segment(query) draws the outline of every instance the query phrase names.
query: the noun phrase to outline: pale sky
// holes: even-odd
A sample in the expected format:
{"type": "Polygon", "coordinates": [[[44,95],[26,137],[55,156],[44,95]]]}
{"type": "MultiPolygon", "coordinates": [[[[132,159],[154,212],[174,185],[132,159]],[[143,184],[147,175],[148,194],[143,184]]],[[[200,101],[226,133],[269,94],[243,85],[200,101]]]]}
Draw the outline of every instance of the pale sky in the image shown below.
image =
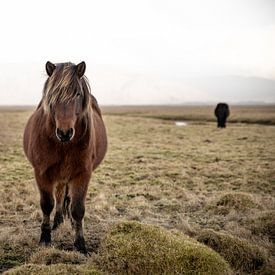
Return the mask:
{"type": "MultiPolygon", "coordinates": [[[[0,32],[1,36],[0,51],[0,104],[36,104],[41,96],[42,85],[45,80],[44,65],[48,59],[54,63],[70,61],[76,63],[85,60],[87,64],[87,75],[90,80],[93,92],[102,104],[134,104],[181,103],[191,101],[203,102],[221,100],[239,101],[243,97],[233,97],[221,88],[221,95],[211,93],[211,87],[207,89],[202,85],[194,86],[194,78],[208,77],[227,76],[255,77],[275,80],[275,1],[271,0],[143,0],[136,1],[126,0],[69,1],[69,0],[48,1],[28,0],[23,1],[5,0],[0,2],[0,32]],[[185,79],[192,78],[191,82],[185,79]]],[[[259,95],[255,92],[249,100],[275,102],[275,86],[273,92],[259,95]]]]}

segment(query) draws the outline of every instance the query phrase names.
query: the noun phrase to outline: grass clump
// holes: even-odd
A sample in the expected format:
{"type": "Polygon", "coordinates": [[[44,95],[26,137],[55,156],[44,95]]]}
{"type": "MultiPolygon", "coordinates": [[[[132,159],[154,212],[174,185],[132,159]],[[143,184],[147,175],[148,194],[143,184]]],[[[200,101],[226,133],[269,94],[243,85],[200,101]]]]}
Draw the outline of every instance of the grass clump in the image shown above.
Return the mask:
{"type": "Polygon", "coordinates": [[[181,233],[172,233],[159,227],[151,225],[147,225],[136,222],[121,222],[110,229],[102,243],[98,259],[97,260],[102,268],[112,274],[118,274],[122,273],[129,274],[202,274],[231,274],[230,268],[223,258],[214,251],[181,233]]]}
{"type": "Polygon", "coordinates": [[[249,226],[253,234],[258,235],[262,235],[267,236],[274,244],[275,242],[275,211],[269,211],[262,214],[262,215],[250,221],[251,222],[250,226],[249,226]]]}
{"type": "Polygon", "coordinates": [[[32,255],[29,261],[30,263],[37,264],[46,264],[44,265],[56,264],[60,263],[67,264],[65,263],[72,264],[80,264],[86,262],[86,257],[83,255],[77,252],[70,251],[63,251],[58,249],[52,248],[45,248],[38,251],[32,255]]]}
{"type": "Polygon", "coordinates": [[[242,212],[250,209],[257,208],[260,206],[256,203],[255,203],[251,195],[249,194],[244,193],[240,192],[229,192],[231,193],[226,193],[220,196],[218,200],[216,201],[215,201],[214,205],[210,206],[211,207],[209,208],[214,210],[215,214],[220,214],[225,215],[229,214],[231,210],[234,210],[238,212],[242,212]]]}
{"type": "Polygon", "coordinates": [[[22,264],[25,263],[29,255],[25,248],[18,245],[14,245],[0,242],[0,273],[8,269],[22,264]]]}
{"type": "Polygon", "coordinates": [[[266,266],[267,260],[267,256],[264,250],[257,246],[252,244],[245,240],[234,237],[230,235],[216,232],[212,230],[203,230],[199,235],[197,239],[198,241],[207,245],[224,257],[235,270],[239,270],[247,272],[251,272],[262,269],[266,266]]]}
{"type": "Polygon", "coordinates": [[[76,265],[62,264],[46,265],[30,264],[26,264],[9,270],[4,273],[6,275],[26,275],[33,274],[46,275],[53,274],[58,275],[69,274],[80,275],[85,274],[94,275],[98,275],[102,274],[101,272],[96,269],[95,268],[83,265],[76,265]]]}

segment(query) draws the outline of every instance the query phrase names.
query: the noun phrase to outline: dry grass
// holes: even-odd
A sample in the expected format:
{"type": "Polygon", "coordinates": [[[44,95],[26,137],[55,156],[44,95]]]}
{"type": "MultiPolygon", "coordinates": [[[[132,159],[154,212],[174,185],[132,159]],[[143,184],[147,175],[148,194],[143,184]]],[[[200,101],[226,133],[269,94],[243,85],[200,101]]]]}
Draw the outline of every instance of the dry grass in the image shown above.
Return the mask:
{"type": "Polygon", "coordinates": [[[250,226],[250,228],[253,234],[261,236],[265,236],[269,238],[271,240],[269,241],[275,242],[275,211],[266,211],[268,212],[259,213],[261,214],[257,216],[252,218],[249,222],[250,226]]]}
{"type": "Polygon", "coordinates": [[[209,207],[209,209],[212,209],[215,214],[227,215],[228,214],[233,211],[235,211],[239,213],[250,211],[252,209],[257,208],[261,209],[261,207],[255,200],[251,194],[239,192],[231,192],[229,193],[224,193],[220,195],[217,199],[214,199],[214,202],[209,207]]]}
{"type": "MultiPolygon", "coordinates": [[[[101,243],[108,233],[109,225],[122,220],[132,220],[155,225],[168,229],[176,229],[195,238],[205,229],[212,229],[234,237],[244,239],[252,245],[256,245],[268,252],[268,260],[264,272],[270,272],[274,266],[275,251],[274,247],[275,173],[275,127],[256,124],[229,123],[226,129],[217,129],[215,123],[208,120],[205,107],[200,111],[193,108],[184,108],[185,114],[198,119],[197,112],[201,112],[201,118],[185,127],[176,127],[173,121],[152,119],[145,117],[150,110],[147,106],[139,116],[133,117],[134,109],[127,110],[125,117],[118,115],[123,109],[112,110],[116,115],[104,115],[109,138],[109,150],[104,162],[93,175],[89,189],[86,205],[85,230],[89,251],[99,252],[101,243]]],[[[1,187],[0,200],[0,272],[19,265],[30,263],[32,256],[42,253],[38,245],[41,217],[38,192],[34,180],[32,170],[24,156],[22,148],[22,136],[24,125],[32,110],[24,109],[0,109],[0,183],[1,187]]],[[[65,223],[53,236],[53,244],[57,249],[73,251],[72,233],[69,223],[65,223]]],[[[270,107],[250,108],[243,108],[238,115],[244,121],[248,116],[256,123],[259,116],[261,121],[273,119],[274,109],[270,107]]],[[[45,266],[32,264],[30,269],[41,268],[45,266]]],[[[154,112],[161,114],[163,109],[154,107],[154,112]]],[[[244,268],[240,265],[239,272],[243,272],[244,268]]],[[[177,115],[178,110],[170,110],[177,115]]],[[[86,264],[76,264],[74,268],[86,264]]]]}
{"type": "Polygon", "coordinates": [[[61,263],[68,264],[80,264],[86,262],[86,257],[83,255],[77,252],[69,251],[65,251],[53,248],[45,248],[40,250],[35,253],[30,257],[29,262],[35,264],[43,264],[48,265],[61,263]]]}
{"type": "MultiPolygon", "coordinates": [[[[187,105],[185,106],[119,106],[121,107],[113,106],[105,106],[103,109],[104,113],[110,115],[122,115],[155,118],[167,120],[202,121],[216,121],[214,114],[214,110],[216,106],[193,106],[187,105]]],[[[269,125],[275,125],[275,105],[257,106],[252,105],[248,106],[238,106],[234,105],[230,107],[230,112],[229,123],[253,123],[269,125]]]]}

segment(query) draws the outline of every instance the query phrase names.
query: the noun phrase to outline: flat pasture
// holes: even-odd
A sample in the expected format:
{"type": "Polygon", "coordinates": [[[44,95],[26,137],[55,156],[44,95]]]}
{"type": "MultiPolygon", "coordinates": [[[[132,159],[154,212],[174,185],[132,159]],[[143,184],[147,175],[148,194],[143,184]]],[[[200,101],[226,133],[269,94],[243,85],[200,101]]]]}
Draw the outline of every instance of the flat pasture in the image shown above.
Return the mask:
{"type": "MultiPolygon", "coordinates": [[[[125,272],[140,274],[158,272],[144,260],[135,268],[130,261],[132,255],[114,249],[115,243],[110,250],[110,241],[115,242],[114,224],[124,223],[125,245],[130,238],[125,227],[134,228],[131,237],[138,230],[148,236],[154,232],[166,232],[175,243],[180,243],[173,237],[181,234],[216,251],[235,274],[270,273],[275,270],[275,129],[275,106],[231,106],[231,113],[226,129],[217,129],[215,121],[213,106],[106,106],[102,108],[108,134],[108,152],[103,163],[93,174],[86,199],[85,234],[88,248],[92,255],[87,258],[73,251],[73,240],[69,220],[65,222],[53,235],[53,248],[46,250],[38,246],[41,218],[38,191],[36,187],[32,170],[23,153],[22,140],[24,126],[34,108],[28,107],[0,107],[0,271],[7,271],[11,274],[21,274],[19,268],[25,268],[29,272],[33,271],[56,272],[54,268],[58,265],[59,270],[80,274],[123,273],[123,267],[125,272]],[[117,254],[112,259],[117,259],[116,268],[122,266],[120,270],[114,268],[109,262],[109,253],[114,250],[117,254]],[[187,126],[176,126],[175,121],[185,121],[187,126]],[[126,268],[119,260],[121,256],[127,264],[126,268]],[[49,260],[41,263],[41,257],[49,260]],[[149,227],[140,229],[140,224],[149,227]]],[[[162,238],[158,245],[164,245],[162,238]]],[[[173,273],[166,265],[168,272],[173,273]]]]}

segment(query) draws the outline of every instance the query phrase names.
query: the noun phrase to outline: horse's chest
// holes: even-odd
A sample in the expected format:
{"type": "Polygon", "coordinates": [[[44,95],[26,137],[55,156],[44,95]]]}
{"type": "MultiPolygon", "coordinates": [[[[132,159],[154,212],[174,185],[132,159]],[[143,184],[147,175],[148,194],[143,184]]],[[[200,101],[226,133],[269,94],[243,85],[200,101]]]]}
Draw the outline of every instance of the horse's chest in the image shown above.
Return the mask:
{"type": "Polygon", "coordinates": [[[72,171],[72,162],[71,158],[66,156],[66,157],[63,158],[60,163],[60,176],[63,177],[69,177],[71,175],[72,171]]]}
{"type": "Polygon", "coordinates": [[[67,155],[63,156],[62,156],[59,163],[56,167],[56,176],[61,179],[67,180],[71,179],[78,170],[79,168],[78,162],[76,160],[76,156],[74,156],[70,154],[67,155]]]}

